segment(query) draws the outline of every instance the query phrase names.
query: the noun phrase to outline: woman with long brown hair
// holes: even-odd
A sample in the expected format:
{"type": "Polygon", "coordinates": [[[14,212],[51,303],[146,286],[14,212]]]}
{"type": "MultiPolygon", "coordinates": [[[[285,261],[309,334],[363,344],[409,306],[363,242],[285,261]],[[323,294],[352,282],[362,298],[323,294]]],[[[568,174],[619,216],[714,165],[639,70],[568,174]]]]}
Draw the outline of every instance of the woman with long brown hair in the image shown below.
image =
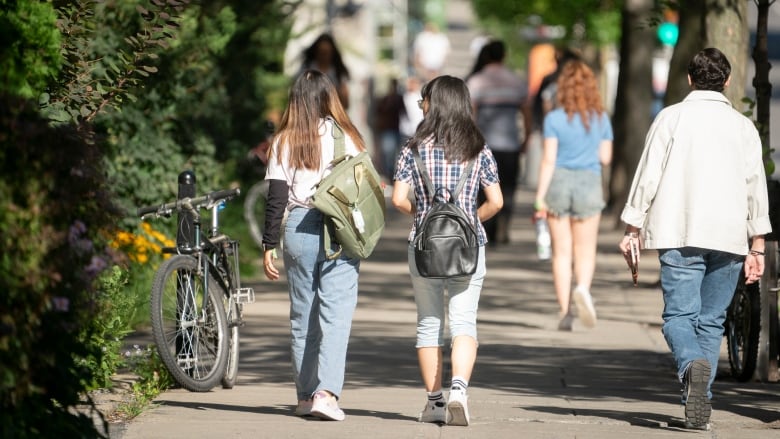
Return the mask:
{"type": "Polygon", "coordinates": [[[352,319],[357,300],[359,260],[343,256],[333,260],[326,260],[322,237],[323,215],[309,202],[316,185],[329,170],[329,166],[334,157],[334,125],[341,126],[345,136],[345,152],[353,156],[365,149],[363,139],[345,112],[333,83],[324,74],[314,70],[307,70],[296,79],[289,93],[289,101],[270,149],[266,178],[269,182],[269,194],[266,206],[266,223],[263,238],[265,275],[271,280],[279,280],[280,274],[274,264],[284,210],[289,211],[284,231],[284,263],[289,287],[292,361],[298,401],[295,413],[300,416],[313,415],[324,419],[340,421],[346,417],[337,402],[343,387],[346,355],[352,319]]]}
{"type": "Polygon", "coordinates": [[[573,317],[569,302],[574,299],[580,320],[588,327],[594,327],[597,319],[590,292],[595,266],[597,239],[601,211],[605,205],[602,188],[601,169],[611,163],[613,134],[609,118],[603,107],[595,76],[592,71],[584,62],[577,60],[566,63],[558,79],[557,107],[545,116],[543,125],[544,143],[535,203],[535,219],[548,218],[553,249],[552,266],[555,290],[560,309],[559,330],[572,331],[573,317]],[[572,291],[572,276],[576,285],[572,291]]]}

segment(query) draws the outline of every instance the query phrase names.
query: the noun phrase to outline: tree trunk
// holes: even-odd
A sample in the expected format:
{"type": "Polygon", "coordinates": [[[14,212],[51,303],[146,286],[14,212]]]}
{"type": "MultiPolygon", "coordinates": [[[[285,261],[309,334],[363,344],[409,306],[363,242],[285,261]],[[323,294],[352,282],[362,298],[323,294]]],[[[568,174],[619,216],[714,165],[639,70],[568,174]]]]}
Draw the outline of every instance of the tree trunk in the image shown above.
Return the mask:
{"type": "Polygon", "coordinates": [[[653,14],[654,0],[625,0],[622,12],[622,30],[618,84],[613,122],[614,138],[614,154],[609,187],[608,208],[613,215],[618,216],[625,203],[633,176],[644,146],[644,141],[651,121],[652,87],[652,62],[655,45],[655,30],[645,25],[653,14]]]}
{"type": "Polygon", "coordinates": [[[768,0],[757,0],[757,13],[756,41],[752,52],[752,56],[755,66],[755,75],[753,79],[752,84],[755,89],[756,101],[755,114],[761,141],[767,155],[770,137],[770,103],[772,92],[772,85],[769,79],[769,71],[771,68],[768,58],[768,19],[769,11],[772,1],[768,0]]]}
{"type": "Polygon", "coordinates": [[[666,93],[664,99],[664,106],[668,106],[682,101],[691,90],[687,80],[687,71],[688,63],[699,50],[703,49],[702,42],[704,38],[703,17],[705,5],[705,0],[686,0],[680,4],[678,28],[679,28],[679,37],[670,62],[669,74],[666,93]]]}
{"type": "Polygon", "coordinates": [[[742,99],[745,95],[747,56],[747,48],[749,36],[749,29],[747,21],[747,2],[743,0],[687,0],[680,3],[679,38],[671,60],[667,90],[664,102],[665,106],[679,102],[689,93],[690,88],[687,82],[687,67],[689,62],[698,51],[706,47],[716,47],[726,55],[732,67],[730,86],[723,92],[738,110],[743,111],[742,99]]]}
{"type": "Polygon", "coordinates": [[[746,73],[748,58],[748,52],[749,30],[747,20],[747,0],[707,0],[705,22],[705,28],[707,47],[716,47],[725,54],[731,65],[731,79],[729,87],[723,92],[739,112],[743,110],[744,105],[741,101],[745,96],[746,73]]]}

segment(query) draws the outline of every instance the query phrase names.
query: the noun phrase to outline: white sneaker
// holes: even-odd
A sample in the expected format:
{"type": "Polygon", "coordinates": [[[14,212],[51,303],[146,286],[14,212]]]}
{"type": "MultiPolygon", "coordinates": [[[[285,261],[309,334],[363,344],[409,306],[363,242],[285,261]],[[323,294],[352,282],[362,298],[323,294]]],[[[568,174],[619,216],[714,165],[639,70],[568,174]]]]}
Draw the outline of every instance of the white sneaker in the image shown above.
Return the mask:
{"type": "Polygon", "coordinates": [[[592,328],[596,325],[597,317],[590,292],[580,287],[576,287],[573,292],[572,295],[577,308],[577,314],[585,326],[592,328]]]}
{"type": "Polygon", "coordinates": [[[447,415],[446,404],[442,399],[437,401],[427,401],[424,410],[419,414],[418,421],[421,422],[443,424],[447,423],[447,415]]]}
{"type": "Polygon", "coordinates": [[[302,400],[298,401],[298,405],[296,407],[294,412],[296,416],[311,416],[313,401],[311,398],[306,400],[302,400]]]}
{"type": "Polygon", "coordinates": [[[448,419],[447,424],[457,426],[469,426],[469,416],[466,391],[458,387],[453,387],[450,392],[447,407],[448,419]]]}
{"type": "Polygon", "coordinates": [[[335,397],[323,391],[319,391],[314,394],[312,406],[310,414],[325,420],[342,421],[345,419],[345,414],[339,407],[335,397]]]}

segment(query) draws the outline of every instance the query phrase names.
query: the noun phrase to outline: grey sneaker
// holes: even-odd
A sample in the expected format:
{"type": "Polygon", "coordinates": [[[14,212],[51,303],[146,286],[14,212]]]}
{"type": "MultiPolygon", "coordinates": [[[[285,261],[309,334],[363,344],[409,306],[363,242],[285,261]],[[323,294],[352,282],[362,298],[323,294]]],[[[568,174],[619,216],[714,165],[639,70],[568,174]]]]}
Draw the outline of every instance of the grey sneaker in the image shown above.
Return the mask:
{"type": "Polygon", "coordinates": [[[572,331],[573,329],[573,325],[574,317],[571,313],[567,313],[569,314],[564,315],[559,322],[558,326],[558,330],[563,331],[572,331]]]}
{"type": "Polygon", "coordinates": [[[466,391],[460,387],[452,387],[447,404],[448,419],[447,424],[457,426],[469,426],[469,415],[466,391]]]}
{"type": "Polygon", "coordinates": [[[442,400],[434,401],[427,401],[424,410],[419,414],[418,421],[421,422],[429,423],[446,424],[447,418],[446,403],[442,400]]]}
{"type": "Polygon", "coordinates": [[[311,416],[313,401],[311,398],[306,400],[299,400],[294,412],[296,416],[300,416],[302,417],[307,416],[311,416]]]}
{"type": "Polygon", "coordinates": [[[596,312],[590,292],[577,286],[572,293],[573,299],[577,308],[577,314],[584,325],[590,328],[595,327],[597,319],[596,312]]]}
{"type": "Polygon", "coordinates": [[[686,396],[685,413],[685,427],[690,429],[707,430],[710,428],[711,404],[707,396],[707,387],[711,372],[711,367],[709,363],[706,359],[693,360],[685,373],[684,380],[686,396]]]}

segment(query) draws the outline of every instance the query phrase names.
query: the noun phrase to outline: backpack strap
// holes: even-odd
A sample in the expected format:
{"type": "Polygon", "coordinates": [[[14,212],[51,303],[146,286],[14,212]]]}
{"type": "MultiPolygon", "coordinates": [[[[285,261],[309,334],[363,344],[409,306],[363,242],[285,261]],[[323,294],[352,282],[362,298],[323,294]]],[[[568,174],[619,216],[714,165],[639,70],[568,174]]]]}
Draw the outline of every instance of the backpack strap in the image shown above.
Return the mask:
{"type": "Polygon", "coordinates": [[[334,140],[334,161],[339,161],[339,159],[346,155],[345,146],[345,135],[341,127],[337,124],[335,120],[329,117],[328,120],[330,120],[332,124],[332,136],[334,140]]]}
{"type": "MultiPolygon", "coordinates": [[[[342,129],[333,118],[329,117],[327,118],[332,124],[332,136],[334,140],[334,158],[332,164],[334,165],[346,158],[345,143],[345,135],[342,129]]],[[[327,260],[332,260],[337,258],[341,255],[343,250],[342,246],[339,243],[337,251],[331,251],[333,243],[332,237],[333,231],[333,225],[331,221],[325,220],[323,222],[323,244],[325,255],[327,260]]]]}
{"type": "MultiPolygon", "coordinates": [[[[424,184],[432,202],[434,202],[436,192],[427,169],[422,161],[421,157],[417,148],[413,148],[413,157],[423,180],[424,184]]],[[[461,174],[454,191],[450,193],[450,202],[454,202],[460,194],[465,184],[468,177],[472,172],[476,160],[471,158],[461,174]]]]}

